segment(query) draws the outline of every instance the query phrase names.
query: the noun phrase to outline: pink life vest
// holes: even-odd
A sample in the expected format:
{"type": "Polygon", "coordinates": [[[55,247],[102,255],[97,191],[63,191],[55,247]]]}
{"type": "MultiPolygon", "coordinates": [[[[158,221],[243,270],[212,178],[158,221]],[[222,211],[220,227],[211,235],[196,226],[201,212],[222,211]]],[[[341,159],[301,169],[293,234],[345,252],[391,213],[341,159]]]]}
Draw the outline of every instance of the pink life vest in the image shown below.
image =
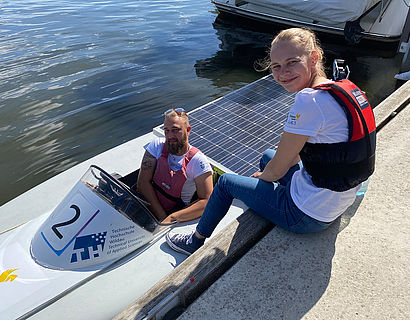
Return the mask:
{"type": "Polygon", "coordinates": [[[165,211],[169,214],[171,211],[177,204],[182,202],[181,197],[182,189],[187,179],[186,168],[190,161],[199,150],[195,147],[191,147],[184,157],[181,170],[175,171],[169,167],[168,160],[168,156],[169,154],[167,150],[166,144],[163,145],[161,155],[158,159],[153,179],[153,185],[160,202],[165,211]]]}

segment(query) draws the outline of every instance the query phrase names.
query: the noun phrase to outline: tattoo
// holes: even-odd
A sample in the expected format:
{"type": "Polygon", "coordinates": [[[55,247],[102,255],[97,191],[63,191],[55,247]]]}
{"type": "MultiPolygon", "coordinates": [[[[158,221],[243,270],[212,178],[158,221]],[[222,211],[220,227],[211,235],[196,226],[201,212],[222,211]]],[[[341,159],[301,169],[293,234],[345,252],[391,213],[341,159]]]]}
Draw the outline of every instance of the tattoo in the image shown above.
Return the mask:
{"type": "Polygon", "coordinates": [[[151,168],[152,168],[152,164],[151,161],[143,160],[142,165],[142,167],[151,168]]]}
{"type": "Polygon", "coordinates": [[[144,155],[141,165],[140,171],[141,170],[145,171],[147,170],[151,170],[155,165],[155,158],[147,152],[144,155]]]}

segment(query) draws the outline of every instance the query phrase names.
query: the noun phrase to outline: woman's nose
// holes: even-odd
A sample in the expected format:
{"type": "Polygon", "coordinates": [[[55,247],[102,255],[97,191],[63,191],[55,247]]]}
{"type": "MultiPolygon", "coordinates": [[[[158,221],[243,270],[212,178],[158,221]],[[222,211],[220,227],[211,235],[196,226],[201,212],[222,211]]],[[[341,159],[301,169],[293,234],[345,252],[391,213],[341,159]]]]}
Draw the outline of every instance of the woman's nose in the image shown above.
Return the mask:
{"type": "Polygon", "coordinates": [[[285,74],[289,72],[289,70],[286,66],[282,66],[280,69],[280,74],[282,74],[280,75],[285,74]]]}

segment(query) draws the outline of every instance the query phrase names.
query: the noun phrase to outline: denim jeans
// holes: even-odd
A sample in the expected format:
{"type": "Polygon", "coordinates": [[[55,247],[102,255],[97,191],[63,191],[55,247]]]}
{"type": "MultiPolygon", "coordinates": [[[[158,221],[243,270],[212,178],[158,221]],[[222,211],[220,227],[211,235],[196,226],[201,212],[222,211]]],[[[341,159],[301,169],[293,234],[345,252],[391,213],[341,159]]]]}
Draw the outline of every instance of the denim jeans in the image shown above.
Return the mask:
{"type": "MultiPolygon", "coordinates": [[[[234,199],[239,199],[258,214],[266,218],[277,225],[287,230],[297,233],[310,233],[319,231],[327,228],[331,223],[320,222],[303,213],[294,203],[290,195],[290,184],[293,173],[300,169],[299,163],[289,169],[285,176],[279,179],[277,183],[267,182],[256,178],[241,176],[233,174],[223,174],[219,179],[217,184],[214,189],[201,218],[197,226],[197,230],[199,234],[205,237],[210,237],[217,225],[226,214],[234,199]]],[[[275,150],[269,149],[264,152],[260,162],[260,170],[263,171],[267,164],[275,154],[275,150]]]]}

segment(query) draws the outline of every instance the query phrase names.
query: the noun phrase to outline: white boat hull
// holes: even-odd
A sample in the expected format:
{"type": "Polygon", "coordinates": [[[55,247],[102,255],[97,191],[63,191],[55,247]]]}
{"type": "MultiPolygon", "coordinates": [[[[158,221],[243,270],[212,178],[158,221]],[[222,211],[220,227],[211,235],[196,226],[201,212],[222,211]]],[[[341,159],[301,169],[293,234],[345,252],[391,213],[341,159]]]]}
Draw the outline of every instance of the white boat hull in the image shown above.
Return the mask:
{"type": "MultiPolygon", "coordinates": [[[[345,22],[339,22],[320,20],[310,17],[308,11],[306,14],[296,13],[290,9],[279,8],[261,1],[231,0],[211,0],[220,12],[243,17],[249,18],[260,21],[294,27],[308,27],[315,31],[343,36],[344,34],[345,22]]],[[[365,39],[383,42],[392,42],[399,41],[403,30],[409,9],[403,1],[399,0],[392,0],[386,8],[377,7],[361,19],[360,25],[364,30],[360,35],[365,39]]]]}
{"type": "MultiPolygon", "coordinates": [[[[70,189],[74,190],[77,182],[91,164],[97,164],[111,172],[115,171],[124,176],[134,171],[141,160],[144,153],[143,147],[155,137],[153,133],[149,133],[99,155],[60,174],[0,207],[0,225],[4,228],[0,232],[0,273],[4,279],[0,283],[0,309],[1,319],[52,319],[56,317],[67,319],[110,319],[120,312],[178,266],[188,256],[175,252],[167,246],[164,235],[171,227],[162,227],[140,247],[99,263],[77,268],[73,265],[79,262],[80,253],[76,254],[78,260],[71,262],[75,250],[70,249],[70,254],[58,256],[51,251],[67,247],[53,242],[53,233],[49,230],[54,223],[51,218],[53,210],[57,210],[61,202],[66,209],[64,198],[77,201],[76,195],[70,189]],[[32,246],[37,244],[39,248],[33,252],[32,246]],[[45,242],[41,232],[52,246],[45,242]],[[51,255],[52,259],[47,258],[47,252],[51,255]],[[57,258],[64,259],[62,263],[57,258]]],[[[245,211],[247,207],[239,201],[235,201],[229,212],[217,229],[215,234],[245,211]]],[[[198,220],[172,226],[179,232],[189,232],[194,229],[198,220]]],[[[114,219],[108,218],[109,223],[124,224],[130,221],[121,215],[114,219]]],[[[85,227],[81,236],[99,232],[100,228],[87,231],[85,227]]],[[[92,202],[104,210],[104,205],[96,200],[92,202]]],[[[70,240],[77,234],[73,233],[67,235],[70,240]]],[[[69,214],[73,214],[74,210],[67,209],[69,214]]],[[[85,195],[87,189],[80,192],[85,195]]],[[[111,214],[107,208],[106,215],[111,214]]]]}

